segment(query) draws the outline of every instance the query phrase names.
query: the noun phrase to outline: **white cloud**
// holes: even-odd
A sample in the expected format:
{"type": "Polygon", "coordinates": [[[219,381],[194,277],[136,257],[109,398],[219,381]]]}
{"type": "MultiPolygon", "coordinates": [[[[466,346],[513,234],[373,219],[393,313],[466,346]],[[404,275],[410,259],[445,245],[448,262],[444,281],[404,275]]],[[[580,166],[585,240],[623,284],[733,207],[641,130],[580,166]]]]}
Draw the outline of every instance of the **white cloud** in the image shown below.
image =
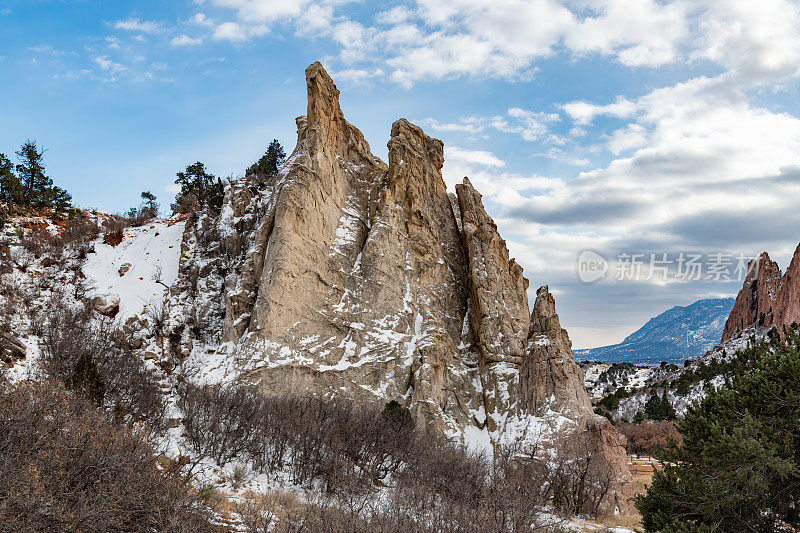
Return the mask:
{"type": "Polygon", "coordinates": [[[379,68],[369,70],[365,69],[346,69],[332,72],[331,75],[340,83],[347,85],[359,85],[365,83],[371,79],[384,76],[384,71],[379,68]]]}
{"type": "Polygon", "coordinates": [[[683,2],[657,2],[653,0],[607,0],[596,4],[596,16],[585,18],[569,28],[565,34],[565,43],[568,48],[576,52],[599,52],[605,55],[615,56],[620,63],[629,66],[657,66],[674,62],[678,57],[678,48],[689,36],[687,16],[688,5],[683,2]]]}
{"type": "Polygon", "coordinates": [[[175,37],[171,41],[171,45],[174,47],[188,47],[200,45],[202,42],[202,38],[193,38],[183,33],[182,35],[175,37]]]}
{"type": "Polygon", "coordinates": [[[235,43],[240,43],[246,41],[251,38],[261,36],[269,33],[269,26],[263,24],[251,25],[234,22],[225,22],[218,25],[214,30],[213,37],[216,40],[226,40],[235,43]]]}
{"type": "Polygon", "coordinates": [[[298,23],[298,34],[312,34],[316,32],[325,32],[333,23],[333,8],[329,5],[324,5],[312,4],[307,7],[299,18],[298,23]]]}
{"type": "Polygon", "coordinates": [[[145,20],[143,21],[138,18],[132,18],[134,17],[118,21],[114,24],[114,28],[127,31],[147,33],[157,33],[163,30],[162,24],[158,22],[145,20]]]}
{"type": "Polygon", "coordinates": [[[93,61],[101,70],[109,72],[112,74],[116,74],[127,70],[127,67],[110,59],[107,55],[93,57],[93,61]]]}
{"type": "Polygon", "coordinates": [[[591,123],[595,117],[604,115],[620,118],[626,118],[632,116],[636,111],[636,104],[624,98],[618,98],[616,102],[604,105],[599,105],[593,104],[583,101],[577,101],[568,103],[562,105],[562,109],[574,120],[577,125],[587,125],[591,123]]]}
{"type": "Polygon", "coordinates": [[[189,20],[191,23],[203,26],[209,27],[214,26],[213,20],[207,17],[204,13],[198,12],[193,15],[189,20]]]}
{"type": "MultiPolygon", "coordinates": [[[[681,58],[680,47],[689,37],[686,4],[681,0],[671,2],[606,0],[587,4],[589,9],[572,9],[574,3],[551,0],[456,0],[444,3],[438,0],[417,0],[415,10],[405,6],[397,6],[376,16],[378,23],[390,27],[380,29],[368,44],[381,50],[382,59],[393,69],[392,78],[406,87],[424,79],[434,79],[465,75],[527,80],[532,78],[536,71],[536,62],[563,49],[577,55],[598,53],[612,57],[624,65],[653,67],[675,62],[681,58]],[[401,25],[405,26],[407,35],[415,37],[397,46],[390,42],[390,33],[401,25]]],[[[351,48],[345,62],[356,57],[351,48]]]]}
{"type": "Polygon", "coordinates": [[[57,49],[50,45],[39,45],[37,46],[29,47],[28,50],[41,54],[45,54],[50,55],[55,57],[65,55],[67,52],[57,49]]]}
{"type": "Polygon", "coordinates": [[[214,38],[218,40],[226,40],[234,42],[240,42],[247,39],[247,32],[242,26],[234,22],[226,22],[217,26],[214,32],[214,38]]]}
{"type": "Polygon", "coordinates": [[[757,2],[746,0],[710,0],[708,9],[700,15],[700,29],[699,48],[691,55],[696,58],[709,59],[726,67],[737,75],[743,83],[762,83],[781,80],[788,77],[797,77],[800,70],[800,7],[797,3],[785,0],[765,0],[757,2]]]}
{"type": "Polygon", "coordinates": [[[470,117],[461,118],[459,122],[455,123],[444,123],[432,118],[427,118],[422,121],[421,122],[434,130],[449,132],[456,132],[479,133],[484,131],[486,127],[486,119],[484,118],[474,116],[470,117]]]}
{"type": "Polygon", "coordinates": [[[236,10],[238,16],[242,21],[260,23],[268,23],[282,18],[295,17],[299,16],[310,3],[310,0],[212,0],[208,3],[217,7],[231,8],[236,10]]]}
{"type": "Polygon", "coordinates": [[[376,15],[376,19],[379,23],[393,25],[405,22],[413,16],[412,10],[403,5],[398,5],[386,11],[380,12],[376,15]]]}
{"type": "Polygon", "coordinates": [[[477,150],[469,150],[463,149],[457,146],[445,146],[445,160],[449,160],[453,162],[457,165],[474,164],[485,166],[498,167],[503,167],[507,164],[490,152],[477,150]]]}
{"type": "Polygon", "coordinates": [[[645,128],[638,124],[629,124],[626,128],[615,130],[609,137],[607,144],[608,149],[615,155],[619,155],[620,153],[628,150],[646,145],[648,138],[645,128]]]}
{"type": "Polygon", "coordinates": [[[519,135],[523,140],[531,142],[538,140],[544,136],[548,130],[547,123],[560,121],[560,117],[556,114],[550,114],[538,112],[534,112],[519,108],[510,108],[507,113],[512,119],[516,119],[514,123],[510,123],[505,120],[498,121],[492,124],[498,130],[508,133],[514,133],[519,135]]]}
{"type": "Polygon", "coordinates": [[[560,142],[556,136],[548,135],[548,124],[559,121],[559,115],[552,113],[535,112],[520,108],[514,107],[508,109],[506,117],[498,115],[487,117],[474,116],[461,118],[458,123],[444,123],[432,118],[423,119],[422,123],[438,131],[477,133],[483,132],[487,129],[491,129],[520,136],[524,141],[533,142],[546,137],[551,141],[560,142]]]}
{"type": "MultiPolygon", "coordinates": [[[[467,76],[530,80],[536,74],[538,61],[559,52],[578,57],[599,53],[629,67],[653,68],[682,62],[688,58],[710,60],[737,74],[742,82],[755,78],[760,84],[796,76],[800,67],[800,6],[790,0],[706,0],[697,3],[684,0],[594,0],[449,0],[417,0],[374,13],[375,28],[353,19],[340,8],[349,2],[336,0],[209,0],[201,5],[233,10],[237,19],[215,25],[214,38],[236,42],[267,34],[276,21],[291,25],[297,34],[329,38],[339,47],[338,60],[349,68],[360,71],[384,70],[391,79],[407,88],[421,80],[467,76]]],[[[153,32],[161,26],[157,23],[133,18],[116,23],[119,28],[153,32]]],[[[189,21],[208,26],[215,24],[204,13],[196,13],[189,21]]]]}
{"type": "MultiPolygon", "coordinates": [[[[779,198],[774,193],[774,181],[792,168],[800,168],[800,118],[753,106],[728,86],[724,77],[695,79],[676,86],[653,91],[635,102],[638,110],[636,121],[614,132],[608,139],[608,147],[614,154],[634,149],[631,155],[615,159],[604,168],[586,172],[545,194],[535,194],[510,204],[497,201],[518,224],[526,220],[538,228],[546,227],[557,232],[582,228],[620,240],[638,240],[651,231],[662,243],[686,241],[683,223],[713,212],[734,213],[742,220],[767,208],[777,223],[797,210],[789,198],[800,193],[800,180],[783,179],[779,198]]],[[[495,188],[495,194],[509,195],[510,191],[495,188]]],[[[592,238],[583,241],[584,246],[590,247],[592,238]]],[[[714,235],[703,245],[713,245],[714,235]]],[[[704,234],[699,231],[695,238],[702,239],[704,234]]]]}

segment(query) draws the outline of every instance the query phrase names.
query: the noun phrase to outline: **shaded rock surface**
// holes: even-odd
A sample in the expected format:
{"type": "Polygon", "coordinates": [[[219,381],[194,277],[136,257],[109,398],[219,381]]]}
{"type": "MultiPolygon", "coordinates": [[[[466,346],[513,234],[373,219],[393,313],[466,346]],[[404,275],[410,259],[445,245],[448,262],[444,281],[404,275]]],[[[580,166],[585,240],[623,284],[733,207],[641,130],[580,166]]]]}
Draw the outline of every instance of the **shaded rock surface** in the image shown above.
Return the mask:
{"type": "Polygon", "coordinates": [[[726,323],[721,342],[727,342],[752,326],[763,329],[770,329],[776,327],[782,335],[784,326],[800,323],[800,246],[797,247],[786,273],[782,273],[777,263],[771,260],[767,252],[762,253],[757,259],[750,263],[748,273],[742,288],[738,294],[732,310],[726,323]]]}
{"type": "Polygon", "coordinates": [[[319,62],[306,70],[308,101],[307,116],[298,118],[298,145],[275,176],[249,176],[233,182],[226,192],[222,212],[216,220],[204,215],[186,225],[178,282],[171,288],[171,344],[181,357],[192,355],[205,379],[237,379],[255,384],[266,394],[297,394],[328,398],[339,396],[369,402],[396,400],[411,408],[419,426],[434,428],[472,445],[490,447],[541,438],[546,425],[553,439],[561,432],[578,431],[590,435],[620,479],[626,479],[624,440],[608,422],[593,415],[566,332],[560,327],[553,299],[545,286],[530,314],[522,268],[512,259],[478,193],[466,179],[449,195],[442,177],[443,144],[403,118],[392,125],[387,164],[374,156],[360,131],[346,121],[339,106],[337,89],[319,62]]]}
{"type": "Polygon", "coordinates": [[[548,404],[555,405],[555,410],[572,413],[574,418],[585,417],[587,412],[592,413],[591,404],[583,382],[583,372],[575,362],[571,350],[571,342],[566,331],[561,327],[559,318],[555,309],[555,300],[546,285],[538,289],[531,317],[528,339],[528,353],[522,368],[522,389],[527,409],[534,412],[538,411],[548,404]]]}

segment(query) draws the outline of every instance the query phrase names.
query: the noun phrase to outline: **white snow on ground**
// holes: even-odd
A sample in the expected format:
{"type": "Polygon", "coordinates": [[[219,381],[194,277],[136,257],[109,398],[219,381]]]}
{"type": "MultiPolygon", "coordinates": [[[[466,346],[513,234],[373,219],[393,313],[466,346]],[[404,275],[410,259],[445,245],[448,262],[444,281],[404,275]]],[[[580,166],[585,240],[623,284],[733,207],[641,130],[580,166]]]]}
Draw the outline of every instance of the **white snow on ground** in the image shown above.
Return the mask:
{"type": "Polygon", "coordinates": [[[5,371],[5,376],[12,384],[23,380],[36,378],[40,373],[38,364],[41,353],[37,337],[29,338],[21,339],[26,347],[26,357],[18,361],[5,371]]]}
{"type": "Polygon", "coordinates": [[[161,267],[161,281],[168,286],[174,283],[177,278],[182,236],[186,222],[173,219],[154,221],[141,227],[125,229],[122,243],[115,247],[103,243],[101,238],[95,245],[95,253],[90,254],[82,272],[93,282],[95,294],[115,294],[120,296],[120,310],[118,316],[121,320],[140,314],[148,304],[163,301],[165,286],[155,282],[153,278],[161,267]],[[130,264],[130,270],[120,277],[120,268],[126,264],[130,264]]]}

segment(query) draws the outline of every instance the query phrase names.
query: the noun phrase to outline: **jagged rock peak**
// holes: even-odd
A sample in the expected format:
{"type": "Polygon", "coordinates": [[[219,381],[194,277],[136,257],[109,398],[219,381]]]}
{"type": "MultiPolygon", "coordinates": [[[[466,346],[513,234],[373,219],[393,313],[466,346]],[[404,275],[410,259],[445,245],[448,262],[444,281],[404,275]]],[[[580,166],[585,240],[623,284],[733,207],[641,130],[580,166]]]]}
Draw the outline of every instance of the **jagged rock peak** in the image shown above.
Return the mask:
{"type": "Polygon", "coordinates": [[[344,155],[354,151],[371,161],[379,162],[379,159],[371,154],[369,145],[360,131],[345,120],[339,101],[339,91],[331,78],[320,62],[315,62],[306,69],[307,100],[307,119],[306,124],[312,144],[312,151],[319,149],[320,145],[325,147],[330,151],[344,155]]]}
{"type": "Polygon", "coordinates": [[[466,177],[456,188],[461,219],[462,233],[468,253],[471,281],[474,324],[482,343],[485,362],[507,361],[520,364],[524,355],[529,319],[527,295],[528,280],[523,276],[523,269],[509,255],[506,243],[500,236],[495,223],[485,210],[480,194],[466,177]]]}
{"type": "MultiPolygon", "coordinates": [[[[538,289],[531,318],[529,333],[529,337],[534,337],[540,335],[545,335],[551,337],[562,335],[566,336],[566,331],[561,328],[560,324],[560,320],[555,309],[555,299],[549,290],[549,286],[545,285],[538,289]]],[[[568,346],[571,348],[571,341],[568,346]]],[[[568,336],[565,340],[569,341],[568,336]]]]}
{"type": "MultiPolygon", "coordinates": [[[[346,121],[338,102],[339,92],[321,64],[315,63],[307,69],[308,108],[306,120],[298,120],[298,146],[275,178],[264,183],[234,182],[225,198],[218,230],[226,238],[226,255],[236,260],[215,283],[194,283],[198,290],[177,291],[174,306],[183,308],[182,331],[171,331],[171,338],[186,339],[188,354],[194,337],[189,318],[224,309],[223,348],[213,357],[225,360],[227,378],[252,383],[267,395],[296,394],[323,398],[344,397],[367,402],[399,401],[411,409],[418,424],[477,446],[501,446],[512,440],[542,437],[540,429],[555,440],[563,436],[561,415],[574,417],[573,431],[590,431],[591,408],[570,414],[546,412],[544,418],[532,416],[520,387],[522,371],[529,373],[525,386],[560,400],[551,407],[580,405],[586,394],[569,349],[569,339],[558,323],[552,297],[533,314],[554,351],[528,351],[531,314],[527,298],[528,283],[469,179],[456,187],[456,197],[449,195],[442,176],[443,144],[403,118],[392,124],[388,166],[372,154],[360,131],[346,121]]],[[[224,264],[218,248],[206,247],[190,228],[182,258],[183,287],[192,287],[189,265],[224,264]]],[[[594,423],[601,439],[619,440],[616,433],[594,423]]],[[[617,462],[619,447],[604,453],[617,462]]]]}
{"type": "Polygon", "coordinates": [[[463,183],[456,186],[461,222],[461,232],[467,255],[471,309],[470,320],[477,335],[480,354],[480,376],[484,395],[489,431],[501,430],[499,422],[510,412],[517,410],[519,395],[519,367],[525,355],[525,344],[529,321],[529,311],[526,290],[529,282],[522,276],[522,268],[510,259],[505,241],[500,237],[495,223],[485,210],[480,195],[466,178],[463,183]]]}
{"type": "Polygon", "coordinates": [[[582,371],[579,366],[575,363],[568,334],[561,326],[555,307],[555,301],[547,285],[538,289],[530,320],[530,327],[528,335],[528,355],[521,371],[522,394],[525,407],[531,412],[536,413],[546,407],[559,411],[563,410],[572,413],[576,417],[585,417],[592,416],[591,402],[585,389],[582,371]]]}
{"type": "Polygon", "coordinates": [[[406,118],[401,118],[393,123],[391,130],[391,138],[388,144],[390,152],[390,164],[400,165],[411,156],[423,160],[428,160],[436,170],[441,170],[444,162],[443,150],[444,146],[441,140],[427,136],[421,128],[411,123],[406,118]]]}
{"type": "Polygon", "coordinates": [[[344,118],[339,103],[339,92],[334,83],[320,62],[315,62],[306,69],[307,101],[307,119],[309,128],[320,127],[326,130],[330,129],[330,124],[334,122],[342,122],[344,118]]]}
{"type": "Polygon", "coordinates": [[[779,333],[783,335],[783,327],[800,322],[800,244],[795,251],[786,273],[782,273],[777,263],[771,260],[768,253],[764,252],[749,264],[747,275],[726,323],[721,342],[725,342],[735,337],[743,331],[751,327],[766,329],[776,327],[779,333]]]}

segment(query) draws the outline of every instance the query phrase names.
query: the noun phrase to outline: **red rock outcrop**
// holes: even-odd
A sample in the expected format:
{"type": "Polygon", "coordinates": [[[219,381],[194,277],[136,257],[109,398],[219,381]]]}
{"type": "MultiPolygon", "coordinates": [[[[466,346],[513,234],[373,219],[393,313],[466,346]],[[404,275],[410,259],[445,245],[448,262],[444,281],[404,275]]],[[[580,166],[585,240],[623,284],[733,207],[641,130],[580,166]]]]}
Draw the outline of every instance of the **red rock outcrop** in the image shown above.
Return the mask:
{"type": "Polygon", "coordinates": [[[748,328],[755,327],[766,329],[777,328],[779,333],[783,335],[783,328],[800,322],[800,244],[794,254],[786,273],[782,273],[778,265],[764,252],[750,264],[748,274],[740,291],[725,326],[721,342],[726,342],[748,328]]]}

